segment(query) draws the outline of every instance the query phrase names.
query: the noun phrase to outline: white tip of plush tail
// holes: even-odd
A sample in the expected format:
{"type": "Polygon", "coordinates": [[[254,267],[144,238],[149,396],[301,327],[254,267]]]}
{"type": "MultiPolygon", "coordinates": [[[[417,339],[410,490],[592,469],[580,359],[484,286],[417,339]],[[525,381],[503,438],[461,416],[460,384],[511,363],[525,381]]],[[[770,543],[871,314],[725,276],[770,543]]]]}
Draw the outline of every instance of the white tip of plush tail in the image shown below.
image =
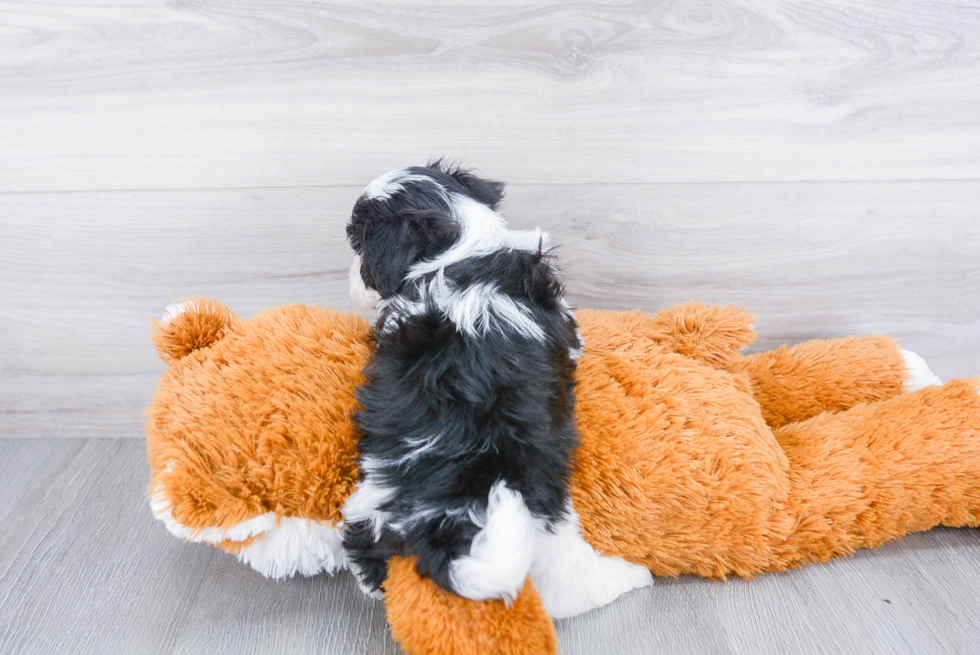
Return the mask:
{"type": "Polygon", "coordinates": [[[905,361],[907,372],[905,387],[906,392],[914,392],[929,386],[942,385],[941,379],[932,372],[922,357],[913,352],[902,349],[899,349],[905,361]]]}
{"type": "Polygon", "coordinates": [[[178,302],[177,303],[173,303],[167,306],[162,316],[161,323],[165,325],[169,324],[174,319],[178,316],[188,311],[190,307],[186,302],[178,302]]]}

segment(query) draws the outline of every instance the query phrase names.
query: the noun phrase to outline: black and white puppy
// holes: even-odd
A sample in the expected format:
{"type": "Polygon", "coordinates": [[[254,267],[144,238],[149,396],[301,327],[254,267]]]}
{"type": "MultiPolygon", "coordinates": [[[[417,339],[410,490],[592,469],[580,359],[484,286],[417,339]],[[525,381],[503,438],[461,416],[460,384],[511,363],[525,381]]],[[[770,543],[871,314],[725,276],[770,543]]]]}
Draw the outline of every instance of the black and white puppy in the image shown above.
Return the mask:
{"type": "Polygon", "coordinates": [[[385,579],[387,560],[394,555],[416,555],[418,571],[446,589],[473,599],[515,598],[530,570],[535,553],[535,533],[551,533],[567,514],[570,458],[577,439],[573,414],[575,361],[583,346],[543,231],[512,231],[496,209],[503,196],[503,185],[438,163],[395,171],[372,182],[356,201],[346,233],[357,257],[351,271],[352,296],[366,305],[376,304],[379,313],[373,333],[375,353],[366,370],[367,380],[358,392],[361,480],[345,508],[344,543],[352,569],[365,589],[376,593],[385,579]]]}

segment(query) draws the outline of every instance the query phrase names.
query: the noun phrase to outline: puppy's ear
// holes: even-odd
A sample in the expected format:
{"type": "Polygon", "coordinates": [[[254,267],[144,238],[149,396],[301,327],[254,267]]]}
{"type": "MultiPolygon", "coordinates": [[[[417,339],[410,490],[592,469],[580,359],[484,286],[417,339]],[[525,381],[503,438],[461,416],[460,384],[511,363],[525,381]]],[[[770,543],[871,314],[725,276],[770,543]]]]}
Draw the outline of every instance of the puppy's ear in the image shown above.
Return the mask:
{"type": "Polygon", "coordinates": [[[504,197],[505,183],[481,178],[471,172],[458,166],[445,165],[440,159],[434,162],[430,162],[429,166],[445,173],[454,179],[463,186],[471,197],[495,210],[504,197]]]}
{"type": "Polygon", "coordinates": [[[401,286],[410,267],[417,262],[433,257],[452,245],[459,238],[460,228],[447,212],[435,209],[402,211],[392,220],[385,221],[363,236],[361,247],[362,257],[361,275],[367,286],[375,288],[382,298],[388,298],[395,294],[401,286]]]}

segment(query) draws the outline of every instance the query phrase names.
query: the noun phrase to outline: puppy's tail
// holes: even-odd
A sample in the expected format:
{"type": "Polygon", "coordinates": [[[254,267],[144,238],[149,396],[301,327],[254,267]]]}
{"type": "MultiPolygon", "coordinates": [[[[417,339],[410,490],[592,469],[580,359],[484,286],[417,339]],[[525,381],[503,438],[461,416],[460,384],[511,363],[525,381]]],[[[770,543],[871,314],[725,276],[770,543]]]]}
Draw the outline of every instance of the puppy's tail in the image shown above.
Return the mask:
{"type": "Polygon", "coordinates": [[[520,493],[509,488],[504,481],[498,480],[490,490],[485,518],[477,517],[480,529],[472,541],[469,554],[453,561],[449,568],[449,578],[454,591],[460,595],[475,600],[499,598],[510,604],[515,600],[523,587],[533,560],[536,524],[520,493]]]}

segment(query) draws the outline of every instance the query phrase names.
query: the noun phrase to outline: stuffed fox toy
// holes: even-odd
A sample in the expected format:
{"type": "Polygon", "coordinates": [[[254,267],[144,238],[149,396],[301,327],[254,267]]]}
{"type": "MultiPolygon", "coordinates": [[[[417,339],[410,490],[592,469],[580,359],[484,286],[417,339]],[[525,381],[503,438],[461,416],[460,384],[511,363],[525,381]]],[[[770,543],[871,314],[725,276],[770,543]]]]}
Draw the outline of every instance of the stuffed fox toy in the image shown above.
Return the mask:
{"type": "MultiPolygon", "coordinates": [[[[980,515],[980,380],[954,380],[941,386],[919,358],[882,335],[814,342],[745,357],[738,353],[754,339],[751,316],[736,309],[690,303],[651,315],[582,310],[577,316],[586,347],[577,368],[576,409],[579,438],[569,490],[578,518],[576,541],[549,543],[540,564],[536,559],[518,599],[473,601],[450,594],[416,572],[412,558],[391,558],[383,599],[394,636],[408,654],[556,653],[557,643],[551,619],[589,610],[661,575],[744,576],[820,561],[938,525],[977,527],[980,515]]],[[[341,542],[344,503],[358,484],[357,435],[352,420],[356,388],[370,354],[368,322],[358,316],[296,304],[263,311],[251,320],[239,318],[217,301],[196,299],[174,307],[156,327],[153,340],[169,367],[147,412],[147,445],[151,471],[150,495],[153,511],[177,537],[213,543],[270,577],[338,571],[347,566],[341,542]]]]}

